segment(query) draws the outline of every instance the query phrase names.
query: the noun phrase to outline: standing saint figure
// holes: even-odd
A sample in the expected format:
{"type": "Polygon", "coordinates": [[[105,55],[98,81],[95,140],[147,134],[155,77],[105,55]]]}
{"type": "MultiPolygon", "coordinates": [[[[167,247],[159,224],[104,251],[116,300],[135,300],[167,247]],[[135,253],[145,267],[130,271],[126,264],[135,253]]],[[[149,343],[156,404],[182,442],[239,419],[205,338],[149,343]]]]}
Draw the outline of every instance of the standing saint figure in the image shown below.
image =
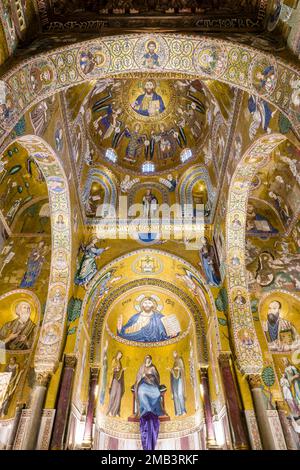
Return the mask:
{"type": "Polygon", "coordinates": [[[185,407],[186,393],[185,370],[183,359],[179,356],[177,351],[173,351],[174,362],[173,366],[170,370],[170,377],[172,394],[172,398],[174,402],[175,415],[180,416],[186,414],[186,405],[185,407]]]}
{"type": "Polygon", "coordinates": [[[83,256],[80,263],[79,267],[75,276],[75,284],[84,286],[86,289],[88,284],[93,278],[97,272],[97,265],[95,259],[101,255],[105,251],[109,249],[109,247],[103,248],[97,248],[96,244],[98,239],[97,237],[93,237],[90,243],[85,246],[81,245],[81,249],[83,252],[83,256]]]}
{"type": "Polygon", "coordinates": [[[205,276],[208,283],[213,286],[219,286],[220,282],[220,278],[219,276],[218,269],[213,248],[209,243],[205,236],[203,245],[200,251],[200,255],[205,276]]]}
{"type": "Polygon", "coordinates": [[[0,329],[0,339],[4,344],[6,349],[11,350],[26,350],[31,348],[34,340],[35,327],[36,327],[35,323],[30,319],[31,312],[31,308],[30,304],[26,301],[20,301],[15,308],[15,313],[17,318],[11,321],[5,323],[0,329]]]}
{"type": "Polygon", "coordinates": [[[150,218],[155,217],[157,211],[158,203],[156,196],[154,196],[151,190],[152,189],[147,189],[146,193],[143,197],[143,216],[146,218],[150,218]]]}
{"type": "Polygon", "coordinates": [[[109,390],[109,402],[107,414],[110,416],[120,416],[120,410],[122,397],[124,393],[124,372],[126,368],[122,367],[121,359],[123,355],[119,350],[116,355],[113,359],[111,368],[112,370],[112,378],[109,390]]]}
{"type": "Polygon", "coordinates": [[[45,256],[48,250],[48,249],[44,241],[40,241],[37,246],[33,248],[29,256],[27,263],[27,268],[19,287],[24,288],[33,287],[39,276],[41,272],[42,267],[45,260],[45,256]]]}
{"type": "Polygon", "coordinates": [[[294,365],[290,363],[289,359],[285,356],[283,359],[283,364],[285,368],[284,371],[284,375],[286,379],[287,379],[290,385],[290,389],[294,398],[294,399],[299,411],[298,416],[300,415],[300,375],[299,371],[294,365]]]}
{"type": "Polygon", "coordinates": [[[101,381],[100,400],[100,404],[103,405],[105,398],[107,380],[108,364],[107,350],[108,348],[108,343],[107,340],[104,348],[102,360],[101,377],[101,381]]]}
{"type": "Polygon", "coordinates": [[[19,365],[17,362],[16,357],[11,357],[7,366],[6,367],[4,372],[11,374],[8,386],[0,410],[0,417],[4,417],[8,413],[8,409],[19,381],[24,370],[19,371],[19,365]]]}

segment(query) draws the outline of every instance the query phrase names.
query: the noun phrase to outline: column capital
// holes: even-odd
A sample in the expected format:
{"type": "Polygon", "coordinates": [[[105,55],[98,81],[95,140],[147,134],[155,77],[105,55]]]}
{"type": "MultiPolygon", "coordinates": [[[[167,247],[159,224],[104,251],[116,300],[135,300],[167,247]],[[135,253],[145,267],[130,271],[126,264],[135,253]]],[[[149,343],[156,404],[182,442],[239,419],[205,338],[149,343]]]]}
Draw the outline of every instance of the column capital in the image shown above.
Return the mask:
{"type": "Polygon", "coordinates": [[[47,387],[50,381],[52,376],[52,372],[48,371],[37,371],[36,373],[36,377],[35,381],[36,385],[40,386],[47,387]]]}
{"type": "Polygon", "coordinates": [[[208,375],[208,372],[209,364],[204,363],[200,363],[199,366],[199,370],[201,375],[208,375]]]}
{"type": "Polygon", "coordinates": [[[90,367],[90,377],[91,379],[95,379],[98,378],[100,370],[99,366],[94,366],[94,365],[90,367]]]}
{"type": "Polygon", "coordinates": [[[77,357],[73,354],[65,354],[64,359],[64,363],[65,367],[72,368],[73,370],[76,366],[77,362],[77,357]]]}
{"type": "Polygon", "coordinates": [[[221,366],[230,366],[230,363],[232,355],[231,352],[221,352],[218,357],[219,362],[221,366]]]}
{"type": "Polygon", "coordinates": [[[285,401],[283,400],[276,400],[275,402],[277,410],[279,411],[283,411],[286,412],[287,410],[287,406],[285,401]]]}
{"type": "Polygon", "coordinates": [[[248,380],[251,390],[259,388],[261,388],[262,384],[261,375],[259,374],[251,374],[248,376],[248,380]]]}

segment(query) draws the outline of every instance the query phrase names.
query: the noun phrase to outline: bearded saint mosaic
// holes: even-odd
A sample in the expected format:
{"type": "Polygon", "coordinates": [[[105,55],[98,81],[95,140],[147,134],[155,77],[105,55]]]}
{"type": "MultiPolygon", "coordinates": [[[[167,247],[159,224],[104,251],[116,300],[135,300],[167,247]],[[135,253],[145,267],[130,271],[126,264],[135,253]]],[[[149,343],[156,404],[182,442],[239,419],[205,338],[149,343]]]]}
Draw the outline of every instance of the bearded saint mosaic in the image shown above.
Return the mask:
{"type": "Polygon", "coordinates": [[[154,79],[150,78],[138,80],[111,80],[106,88],[96,85],[91,95],[86,116],[89,126],[89,133],[99,152],[101,158],[105,158],[105,152],[107,148],[114,149],[118,157],[115,164],[119,164],[126,168],[139,172],[143,162],[150,161],[155,164],[156,171],[165,170],[181,164],[180,154],[186,148],[198,148],[203,145],[207,134],[206,123],[207,104],[206,91],[200,80],[180,80],[154,79]]]}

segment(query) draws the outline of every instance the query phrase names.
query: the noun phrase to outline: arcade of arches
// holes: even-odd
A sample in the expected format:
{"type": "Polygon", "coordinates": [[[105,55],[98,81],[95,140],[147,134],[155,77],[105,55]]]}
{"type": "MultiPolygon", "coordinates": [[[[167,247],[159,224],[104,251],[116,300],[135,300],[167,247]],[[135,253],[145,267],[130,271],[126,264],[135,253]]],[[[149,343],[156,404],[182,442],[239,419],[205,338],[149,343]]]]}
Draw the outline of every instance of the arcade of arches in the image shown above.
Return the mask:
{"type": "Polygon", "coordinates": [[[1,0],[0,5],[0,272],[0,449],[126,450],[145,449],[190,450],[300,450],[300,29],[298,0],[190,1],[144,2],[1,0]]]}

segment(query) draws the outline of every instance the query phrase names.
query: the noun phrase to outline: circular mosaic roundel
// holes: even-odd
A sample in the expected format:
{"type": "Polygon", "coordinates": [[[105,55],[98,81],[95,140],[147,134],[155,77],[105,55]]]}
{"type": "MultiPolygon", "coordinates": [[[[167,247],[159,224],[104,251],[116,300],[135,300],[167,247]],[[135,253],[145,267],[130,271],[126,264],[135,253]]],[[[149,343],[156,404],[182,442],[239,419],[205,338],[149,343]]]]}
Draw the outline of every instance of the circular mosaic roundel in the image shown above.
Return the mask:
{"type": "Polygon", "coordinates": [[[147,39],[143,38],[139,39],[135,45],[134,54],[135,61],[139,68],[155,69],[162,68],[165,66],[169,59],[169,49],[167,43],[163,38],[154,36],[149,36],[147,39]]]}
{"type": "Polygon", "coordinates": [[[254,90],[258,93],[262,95],[267,95],[271,94],[274,90],[276,86],[277,80],[277,69],[275,61],[273,59],[264,57],[258,57],[252,64],[250,71],[250,81],[254,90]]]}
{"type": "Polygon", "coordinates": [[[55,69],[53,65],[50,61],[45,60],[33,65],[30,69],[29,74],[29,85],[33,93],[38,94],[43,90],[48,89],[55,84],[56,78],[56,73],[55,69]]]}
{"type": "Polygon", "coordinates": [[[212,44],[209,42],[204,42],[199,44],[195,51],[194,58],[194,66],[199,72],[204,74],[209,75],[219,76],[225,70],[226,66],[226,55],[221,45],[212,44]]]}
{"type": "Polygon", "coordinates": [[[107,46],[101,43],[97,44],[97,45],[87,48],[82,49],[79,53],[77,61],[80,72],[83,76],[94,77],[98,76],[99,74],[104,73],[109,69],[110,65],[110,55],[107,46]]]}

